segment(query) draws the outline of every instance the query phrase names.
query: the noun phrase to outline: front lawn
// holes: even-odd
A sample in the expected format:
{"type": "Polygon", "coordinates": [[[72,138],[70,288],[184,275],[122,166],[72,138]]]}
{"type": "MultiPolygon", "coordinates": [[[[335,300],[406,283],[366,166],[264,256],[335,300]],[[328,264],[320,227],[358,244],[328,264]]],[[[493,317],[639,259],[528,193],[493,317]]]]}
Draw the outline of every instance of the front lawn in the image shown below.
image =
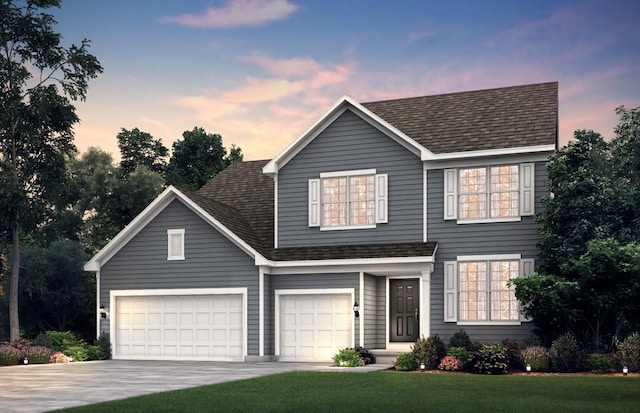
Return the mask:
{"type": "Polygon", "coordinates": [[[409,373],[389,371],[378,371],[369,373],[329,372],[294,372],[150,395],[63,410],[59,412],[281,412],[368,412],[487,412],[635,412],[640,404],[640,377],[602,376],[495,376],[455,374],[409,373]]]}

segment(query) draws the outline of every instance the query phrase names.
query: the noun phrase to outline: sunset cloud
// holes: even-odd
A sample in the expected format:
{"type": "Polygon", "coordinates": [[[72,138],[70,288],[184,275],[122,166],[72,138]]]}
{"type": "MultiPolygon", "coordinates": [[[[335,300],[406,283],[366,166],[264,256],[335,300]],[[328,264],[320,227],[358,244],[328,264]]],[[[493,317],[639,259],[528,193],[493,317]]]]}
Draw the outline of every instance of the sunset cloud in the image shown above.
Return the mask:
{"type": "Polygon", "coordinates": [[[287,0],[230,0],[223,8],[214,8],[210,7],[202,14],[188,14],[164,18],[165,22],[175,23],[189,27],[213,29],[255,26],[260,26],[275,21],[287,19],[300,7],[287,0]]]}

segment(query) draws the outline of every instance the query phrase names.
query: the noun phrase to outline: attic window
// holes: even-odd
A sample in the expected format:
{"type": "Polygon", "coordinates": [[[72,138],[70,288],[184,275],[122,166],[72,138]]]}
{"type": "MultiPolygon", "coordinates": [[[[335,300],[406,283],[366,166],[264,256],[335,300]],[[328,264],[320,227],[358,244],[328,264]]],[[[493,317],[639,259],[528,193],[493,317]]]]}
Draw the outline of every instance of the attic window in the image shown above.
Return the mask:
{"type": "Polygon", "coordinates": [[[185,233],[185,229],[167,229],[168,243],[168,253],[167,260],[185,260],[184,245],[185,233]]]}

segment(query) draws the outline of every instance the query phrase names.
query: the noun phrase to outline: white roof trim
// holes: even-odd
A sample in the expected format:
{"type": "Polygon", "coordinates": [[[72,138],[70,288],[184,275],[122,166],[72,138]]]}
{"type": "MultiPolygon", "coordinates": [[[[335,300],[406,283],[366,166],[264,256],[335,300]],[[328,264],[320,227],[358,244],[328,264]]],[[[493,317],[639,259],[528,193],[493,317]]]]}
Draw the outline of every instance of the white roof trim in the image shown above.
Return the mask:
{"type": "Polygon", "coordinates": [[[209,214],[189,198],[173,186],[169,186],[150,204],[139,214],[103,248],[84,265],[84,271],[99,271],[102,266],[108,261],[136,235],[163,210],[167,206],[174,200],[178,199],[199,216],[246,253],[255,259],[259,259],[260,254],[216,219],[209,214]]]}
{"type": "Polygon", "coordinates": [[[555,145],[536,145],[538,146],[513,147],[485,150],[457,152],[433,154],[428,158],[421,160],[431,160],[433,161],[448,160],[470,158],[485,157],[507,155],[526,154],[546,152],[552,152],[556,149],[555,145]]]}
{"type": "Polygon", "coordinates": [[[421,159],[431,159],[434,154],[380,117],[363,106],[352,98],[345,95],[337,101],[331,108],[300,136],[289,144],[284,150],[270,161],[263,169],[263,173],[270,175],[277,174],[279,170],[343,113],[348,109],[352,110],[359,116],[376,128],[397,141],[408,149],[420,156],[421,159]]]}

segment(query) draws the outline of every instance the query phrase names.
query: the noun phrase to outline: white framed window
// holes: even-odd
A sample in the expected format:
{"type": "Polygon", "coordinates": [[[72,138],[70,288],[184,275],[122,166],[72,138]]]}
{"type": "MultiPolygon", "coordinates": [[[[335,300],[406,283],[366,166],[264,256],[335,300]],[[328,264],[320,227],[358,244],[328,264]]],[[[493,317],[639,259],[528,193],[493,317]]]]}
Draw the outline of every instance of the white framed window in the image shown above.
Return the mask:
{"type": "Polygon", "coordinates": [[[376,170],[359,170],[355,171],[346,171],[321,174],[319,179],[309,179],[309,227],[319,227],[323,230],[363,228],[373,228],[379,223],[387,223],[387,174],[376,174],[376,170]]]}
{"type": "Polygon", "coordinates": [[[517,255],[459,257],[457,261],[445,261],[445,321],[461,324],[520,324],[522,320],[519,310],[519,304],[515,296],[515,287],[509,284],[510,280],[533,272],[534,259],[522,259],[517,255]]]}
{"type": "Polygon", "coordinates": [[[185,229],[168,229],[167,232],[168,245],[168,249],[167,260],[185,260],[185,229]]]}
{"type": "Polygon", "coordinates": [[[521,216],[534,215],[534,163],[475,167],[470,168],[448,169],[444,171],[444,202],[445,220],[457,219],[457,223],[468,223],[519,220],[521,216]]]}

